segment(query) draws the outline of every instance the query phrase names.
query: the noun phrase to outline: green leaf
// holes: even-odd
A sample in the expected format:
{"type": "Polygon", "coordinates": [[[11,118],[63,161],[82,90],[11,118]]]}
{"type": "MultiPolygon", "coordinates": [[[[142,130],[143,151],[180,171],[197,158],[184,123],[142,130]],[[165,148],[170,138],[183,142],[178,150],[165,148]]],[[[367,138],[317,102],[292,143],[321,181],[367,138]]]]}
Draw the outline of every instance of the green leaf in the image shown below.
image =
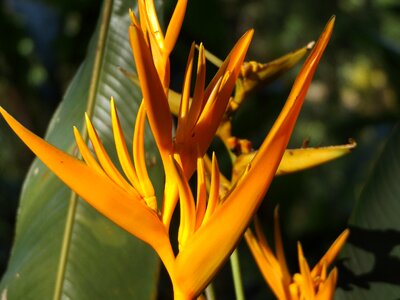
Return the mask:
{"type": "MultiPolygon", "coordinates": [[[[36,160],[31,167],[24,184],[19,207],[15,239],[8,267],[0,285],[1,299],[55,299],[154,299],[156,295],[159,267],[159,261],[152,249],[106,219],[80,199],[50,172],[40,161],[36,160]]],[[[49,126],[46,139],[58,147],[76,155],[76,148],[71,127],[75,125],[84,132],[84,111],[88,112],[103,142],[111,157],[116,157],[110,124],[109,103],[110,96],[114,96],[128,146],[131,145],[134,121],[141,96],[139,90],[119,71],[118,66],[132,71],[134,67],[127,31],[130,23],[127,0],[105,0],[97,28],[89,47],[87,57],[69,87],[49,126]]],[[[161,166],[151,134],[147,127],[146,138],[146,152],[152,164],[150,172],[157,189],[161,188],[163,179],[161,166]]]]}
{"type": "Polygon", "coordinates": [[[398,125],[389,139],[373,171],[360,196],[350,219],[350,237],[342,255],[342,265],[339,270],[340,287],[336,294],[336,299],[398,299],[400,294],[400,185],[399,181],[400,175],[400,128],[398,125]]]}

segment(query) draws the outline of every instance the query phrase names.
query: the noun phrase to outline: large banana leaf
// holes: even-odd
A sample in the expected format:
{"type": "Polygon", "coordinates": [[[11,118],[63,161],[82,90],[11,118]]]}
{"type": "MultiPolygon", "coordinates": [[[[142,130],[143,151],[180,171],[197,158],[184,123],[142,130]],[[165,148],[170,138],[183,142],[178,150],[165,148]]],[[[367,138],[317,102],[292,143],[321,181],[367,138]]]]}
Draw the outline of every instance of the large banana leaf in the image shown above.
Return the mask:
{"type": "MultiPolygon", "coordinates": [[[[100,215],[80,199],[58,180],[40,161],[36,160],[31,167],[24,184],[18,214],[16,234],[9,265],[0,285],[0,299],[75,299],[154,299],[159,267],[158,259],[150,248],[121,229],[100,215]]],[[[128,17],[129,1],[119,0],[105,0],[97,28],[89,47],[87,57],[69,87],[62,102],[51,121],[46,137],[51,143],[72,154],[76,154],[72,125],[84,129],[83,120],[85,110],[89,113],[108,151],[115,157],[115,153],[110,126],[109,107],[110,95],[115,98],[128,145],[132,139],[134,121],[140,98],[140,93],[134,85],[118,71],[118,67],[133,71],[133,60],[127,37],[127,30],[130,22],[128,17]]],[[[146,144],[148,156],[153,162],[158,156],[148,130],[146,144]]],[[[159,162],[151,168],[151,175],[160,185],[162,180],[159,162]]]]}
{"type": "Polygon", "coordinates": [[[341,283],[336,295],[336,299],[383,299],[387,300],[394,299],[399,299],[400,295],[400,128],[398,125],[387,143],[375,168],[363,190],[359,200],[350,219],[350,237],[342,256],[343,261],[339,273],[341,283]]]}

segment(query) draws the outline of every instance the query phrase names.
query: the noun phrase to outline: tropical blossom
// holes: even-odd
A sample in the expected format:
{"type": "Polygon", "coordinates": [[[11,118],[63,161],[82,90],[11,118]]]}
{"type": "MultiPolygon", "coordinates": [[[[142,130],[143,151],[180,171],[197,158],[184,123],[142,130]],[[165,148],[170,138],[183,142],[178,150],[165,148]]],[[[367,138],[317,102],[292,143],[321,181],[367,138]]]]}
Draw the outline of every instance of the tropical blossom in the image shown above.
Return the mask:
{"type": "Polygon", "coordinates": [[[122,174],[108,156],[88,116],[86,116],[86,126],[93,152],[87,146],[78,129],[74,129],[75,136],[83,161],[56,148],[26,129],[1,107],[0,112],[14,131],[24,142],[62,181],[99,212],[119,226],[148,244],[156,251],[170,275],[173,286],[175,299],[192,299],[201,293],[233,250],[246,229],[262,200],[278,167],[285,150],[311,80],[333,29],[334,18],[331,19],[299,73],[282,111],[257,153],[241,175],[234,187],[223,197],[219,197],[220,178],[217,161],[214,156],[211,163],[211,181],[209,194],[206,189],[203,157],[223,117],[253,34],[252,30],[248,31],[236,44],[209,84],[205,88],[205,63],[204,48],[200,46],[194,92],[190,98],[190,87],[194,53],[194,46],[189,55],[182,92],[177,128],[173,136],[172,118],[167,99],[170,79],[169,55],[174,47],[183,19],[187,1],[179,0],[177,4],[164,36],[159,24],[153,1],[139,0],[139,20],[130,12],[132,22],[129,28],[129,35],[143,98],[135,123],[132,159],[125,143],[114,101],[110,100],[110,107],[113,133],[122,174]],[[147,117],[163,163],[166,181],[161,209],[159,208],[152,183],[147,173],[144,149],[144,123],[147,117]],[[178,241],[173,240],[169,233],[169,224],[178,200],[180,207],[180,221],[178,241]],[[197,193],[194,197],[187,181],[197,169],[197,193]],[[172,250],[175,243],[179,245],[177,254],[172,250]]]}
{"type": "Polygon", "coordinates": [[[291,276],[286,261],[284,252],[278,213],[278,209],[275,209],[274,218],[274,235],[275,251],[272,251],[262,231],[259,221],[256,218],[255,225],[255,236],[250,228],[245,232],[245,239],[266,282],[279,300],[298,300],[302,299],[309,300],[313,299],[318,300],[323,300],[332,299],[335,291],[338,273],[336,267],[329,271],[330,266],[340,251],[349,235],[350,231],[347,229],[343,231],[316,265],[311,269],[306,260],[300,242],[298,242],[298,252],[299,272],[291,276]]]}

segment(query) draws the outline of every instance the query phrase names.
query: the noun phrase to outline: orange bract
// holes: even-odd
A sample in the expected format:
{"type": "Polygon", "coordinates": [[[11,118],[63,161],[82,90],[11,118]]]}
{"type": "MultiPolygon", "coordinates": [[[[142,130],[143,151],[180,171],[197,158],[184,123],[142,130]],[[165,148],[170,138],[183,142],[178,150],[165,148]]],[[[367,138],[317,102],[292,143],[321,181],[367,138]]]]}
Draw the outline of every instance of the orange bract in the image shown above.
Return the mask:
{"type": "Polygon", "coordinates": [[[272,251],[262,231],[257,219],[255,223],[255,236],[249,228],[245,234],[245,238],[250,249],[265,280],[279,300],[298,300],[303,299],[308,300],[313,299],[318,300],[324,300],[333,299],[337,278],[337,269],[333,268],[329,273],[327,270],[339,253],[349,235],[349,229],[344,230],[312,270],[306,262],[300,242],[298,246],[299,272],[291,276],[286,263],[281,237],[278,213],[276,208],[274,218],[274,225],[275,251],[272,251]]]}

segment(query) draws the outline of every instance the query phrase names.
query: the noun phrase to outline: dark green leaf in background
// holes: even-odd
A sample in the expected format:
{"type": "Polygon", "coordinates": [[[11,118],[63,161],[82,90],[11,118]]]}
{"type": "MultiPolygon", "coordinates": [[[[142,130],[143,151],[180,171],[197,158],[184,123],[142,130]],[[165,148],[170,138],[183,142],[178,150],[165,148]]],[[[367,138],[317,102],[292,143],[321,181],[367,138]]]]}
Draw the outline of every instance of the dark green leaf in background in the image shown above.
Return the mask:
{"type": "Polygon", "coordinates": [[[342,255],[342,265],[339,271],[340,287],[336,294],[336,299],[383,299],[387,300],[400,298],[400,126],[397,126],[388,141],[355,207],[350,220],[350,237],[342,255]]]}
{"type": "MultiPolygon", "coordinates": [[[[100,215],[73,193],[50,172],[40,161],[36,160],[31,167],[25,181],[19,207],[16,233],[10,261],[6,272],[0,284],[0,299],[46,299],[155,299],[159,267],[159,261],[151,249],[100,215]]],[[[48,128],[46,139],[58,147],[76,155],[72,126],[76,125],[81,131],[84,127],[83,123],[84,111],[88,112],[106,148],[112,157],[116,158],[109,116],[109,97],[114,96],[128,146],[131,146],[135,116],[141,96],[137,88],[117,70],[119,66],[130,71],[134,69],[127,31],[130,22],[127,10],[137,3],[120,0],[111,1],[105,0],[96,31],[93,37],[85,60],[69,87],[48,128]]],[[[162,175],[157,152],[149,131],[147,131],[146,149],[149,160],[152,164],[149,174],[156,179],[156,189],[162,185],[162,175]]]]}

